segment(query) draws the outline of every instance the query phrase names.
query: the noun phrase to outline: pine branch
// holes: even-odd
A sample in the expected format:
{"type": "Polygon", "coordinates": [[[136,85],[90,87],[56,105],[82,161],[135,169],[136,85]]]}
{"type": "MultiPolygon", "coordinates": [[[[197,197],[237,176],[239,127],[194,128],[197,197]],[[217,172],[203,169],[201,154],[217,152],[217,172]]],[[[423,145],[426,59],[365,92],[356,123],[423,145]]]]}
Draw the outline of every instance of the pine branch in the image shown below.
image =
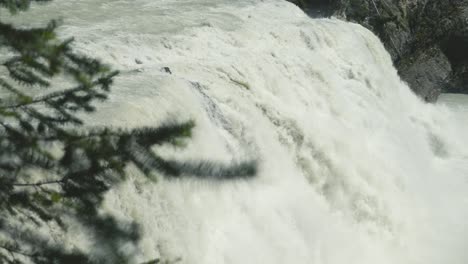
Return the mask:
{"type": "Polygon", "coordinates": [[[63,184],[66,180],[64,177],[63,179],[57,180],[43,181],[32,183],[14,183],[10,184],[13,186],[22,187],[37,187],[45,185],[56,184],[63,184]]]}
{"type": "Polygon", "coordinates": [[[29,253],[21,251],[12,247],[5,245],[0,245],[0,249],[1,248],[9,252],[10,253],[16,254],[24,256],[31,258],[34,257],[34,254],[29,253]]]}
{"type": "MultiPolygon", "coordinates": [[[[114,77],[118,74],[96,59],[74,53],[71,46],[72,38],[62,41],[56,36],[57,21],[53,20],[47,26],[36,28],[20,28],[0,22],[0,48],[8,51],[3,64],[10,77],[0,76],[0,88],[7,92],[7,98],[0,98],[0,211],[5,212],[0,218],[0,232],[8,236],[0,248],[0,260],[17,264],[32,263],[44,264],[59,263],[128,263],[131,256],[121,252],[122,244],[138,242],[139,234],[136,224],[130,222],[120,223],[115,217],[99,214],[99,208],[108,190],[126,179],[126,166],[133,164],[149,179],[156,172],[168,177],[196,177],[208,179],[230,179],[251,177],[257,172],[256,162],[244,162],[233,164],[224,164],[207,161],[190,161],[168,160],[156,153],[153,148],[166,144],[181,146],[182,140],[190,137],[194,125],[192,121],[157,124],[153,127],[143,127],[134,129],[86,127],[77,114],[94,111],[94,102],[106,100],[114,77]],[[93,244],[100,246],[98,256],[90,256],[82,252],[70,252],[61,243],[50,243],[39,233],[29,228],[28,223],[39,224],[55,220],[62,232],[68,232],[65,217],[81,224],[89,234],[93,244]],[[30,89],[48,89],[58,75],[72,83],[71,88],[31,95],[30,89]],[[19,256],[31,257],[29,261],[9,257],[15,250],[19,256]],[[65,206],[54,206],[57,202],[65,206]],[[31,254],[25,250],[34,250],[31,254]]],[[[0,7],[7,7],[12,12],[26,10],[32,0],[0,0],[0,7]]]]}
{"type": "Polygon", "coordinates": [[[9,9],[11,13],[15,13],[19,11],[24,11],[28,9],[31,1],[40,2],[47,2],[51,0],[31,0],[27,1],[23,0],[0,0],[0,7],[4,7],[9,9]]]}
{"type": "MultiPolygon", "coordinates": [[[[18,107],[26,106],[34,104],[43,103],[59,97],[65,97],[71,94],[82,91],[86,91],[90,88],[82,86],[78,86],[80,87],[77,87],[50,93],[39,97],[27,100],[23,102],[14,104],[6,105],[0,105],[0,110],[5,109],[20,108],[18,107]]],[[[115,71],[104,77],[105,79],[112,78],[118,74],[118,71],[115,71]]],[[[102,84],[102,78],[100,79],[92,82],[90,86],[95,86],[101,84],[102,84]]]]}

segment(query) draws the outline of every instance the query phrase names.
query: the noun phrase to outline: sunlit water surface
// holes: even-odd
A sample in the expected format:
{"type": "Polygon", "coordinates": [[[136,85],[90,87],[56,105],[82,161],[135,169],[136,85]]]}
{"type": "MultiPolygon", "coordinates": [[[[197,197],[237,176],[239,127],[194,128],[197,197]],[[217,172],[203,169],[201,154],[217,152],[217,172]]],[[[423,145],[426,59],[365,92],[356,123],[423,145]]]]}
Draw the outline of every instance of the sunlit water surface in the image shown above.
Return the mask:
{"type": "MultiPolygon", "coordinates": [[[[148,181],[134,172],[128,181],[109,193],[103,208],[121,219],[135,221],[141,226],[144,235],[138,247],[124,246],[121,251],[134,255],[135,262],[156,258],[181,259],[181,263],[218,264],[274,263],[375,264],[415,263],[468,264],[468,157],[467,96],[444,95],[438,105],[427,104],[418,99],[400,79],[380,41],[370,32],[360,26],[332,19],[311,19],[291,3],[277,0],[253,1],[189,0],[83,1],[63,0],[35,8],[25,16],[15,18],[18,23],[39,24],[53,17],[63,17],[62,36],[76,36],[75,48],[83,53],[100,58],[121,71],[109,101],[101,106],[97,114],[87,118],[88,124],[132,127],[157,124],[168,119],[194,119],[197,124],[193,138],[182,153],[169,148],[160,151],[165,155],[188,159],[204,159],[231,161],[253,158],[260,162],[260,171],[255,179],[224,182],[191,179],[148,181]]],[[[98,255],[98,247],[89,244],[87,237],[77,226],[66,237],[56,236],[71,245],[98,255]]]]}

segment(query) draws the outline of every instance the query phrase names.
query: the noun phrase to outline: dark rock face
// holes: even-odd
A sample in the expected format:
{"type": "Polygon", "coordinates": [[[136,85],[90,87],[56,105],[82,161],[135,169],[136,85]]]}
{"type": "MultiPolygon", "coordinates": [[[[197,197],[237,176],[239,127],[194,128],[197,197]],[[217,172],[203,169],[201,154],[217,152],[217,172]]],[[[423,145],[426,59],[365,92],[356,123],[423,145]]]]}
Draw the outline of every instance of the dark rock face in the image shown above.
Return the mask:
{"type": "Polygon", "coordinates": [[[430,50],[426,50],[415,55],[415,57],[411,63],[400,65],[399,72],[402,79],[406,80],[415,93],[419,95],[427,101],[434,101],[442,91],[442,87],[446,86],[445,82],[449,79],[452,71],[451,64],[449,60],[440,49],[434,48],[430,50]]]}
{"type": "Polygon", "coordinates": [[[295,0],[297,4],[306,10],[323,10],[322,13],[339,17],[362,25],[368,28],[378,35],[391,55],[402,77],[418,95],[428,101],[435,101],[441,92],[451,92],[468,93],[468,0],[319,0],[295,0]]]}

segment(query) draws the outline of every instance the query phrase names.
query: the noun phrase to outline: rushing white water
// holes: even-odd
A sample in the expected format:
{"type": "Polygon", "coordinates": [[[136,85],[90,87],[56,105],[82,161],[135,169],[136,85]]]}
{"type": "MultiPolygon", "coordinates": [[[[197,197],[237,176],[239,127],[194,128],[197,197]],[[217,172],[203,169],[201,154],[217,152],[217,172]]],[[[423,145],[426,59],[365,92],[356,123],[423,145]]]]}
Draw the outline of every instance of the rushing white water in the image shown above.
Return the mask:
{"type": "Polygon", "coordinates": [[[461,113],[460,118],[468,118],[468,95],[460,94],[442,94],[439,98],[438,102],[442,104],[446,105],[456,112],[461,113]]]}
{"type": "MultiPolygon", "coordinates": [[[[222,182],[192,179],[164,180],[153,183],[136,174],[108,195],[103,210],[140,224],[145,234],[137,249],[122,248],[127,251],[136,250],[135,263],[161,256],[167,259],[181,258],[181,263],[220,264],[299,263],[373,263],[468,263],[468,132],[468,127],[459,114],[442,105],[429,105],[419,100],[399,78],[389,56],[378,39],[361,26],[332,19],[312,20],[292,4],[279,0],[251,1],[192,0],[80,1],[68,0],[33,8],[25,22],[40,22],[55,16],[66,18],[61,32],[66,36],[76,36],[76,48],[86,54],[99,57],[123,72],[116,80],[112,97],[90,121],[91,123],[130,127],[156,124],[167,119],[194,119],[197,125],[193,138],[182,152],[168,148],[163,150],[168,156],[226,161],[253,158],[260,161],[260,171],[255,179],[222,182]],[[164,71],[162,67],[169,67],[171,74],[164,71]]],[[[88,247],[85,236],[76,231],[67,242],[82,248],[88,247]]]]}

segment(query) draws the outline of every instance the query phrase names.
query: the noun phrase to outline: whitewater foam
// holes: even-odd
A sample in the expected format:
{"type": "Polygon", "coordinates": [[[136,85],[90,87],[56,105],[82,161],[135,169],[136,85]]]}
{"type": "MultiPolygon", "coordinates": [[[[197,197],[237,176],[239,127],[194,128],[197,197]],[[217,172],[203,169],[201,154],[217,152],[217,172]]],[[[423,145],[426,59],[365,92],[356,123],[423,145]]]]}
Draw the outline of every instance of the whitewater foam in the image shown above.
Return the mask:
{"type": "MultiPolygon", "coordinates": [[[[63,14],[66,18],[62,31],[64,35],[75,36],[77,49],[86,54],[97,56],[123,72],[117,79],[111,99],[88,121],[92,124],[135,127],[155,124],[171,118],[182,120],[195,119],[197,126],[186,150],[178,151],[169,148],[161,150],[166,156],[191,159],[199,158],[226,161],[254,158],[260,160],[260,172],[255,179],[222,182],[192,179],[164,180],[154,184],[135,173],[132,178],[108,194],[103,210],[140,224],[144,235],[138,248],[122,248],[128,251],[136,250],[135,263],[160,256],[185,263],[215,264],[268,263],[467,263],[468,228],[466,222],[468,214],[468,130],[451,110],[443,106],[426,104],[416,97],[397,75],[390,58],[378,38],[361,26],[332,19],[311,19],[295,6],[285,1],[174,1],[56,1],[48,14],[63,14]]],[[[88,247],[84,238],[71,235],[68,241],[80,247],[88,247]]],[[[41,17],[46,7],[35,7],[30,17],[41,17]]]]}

